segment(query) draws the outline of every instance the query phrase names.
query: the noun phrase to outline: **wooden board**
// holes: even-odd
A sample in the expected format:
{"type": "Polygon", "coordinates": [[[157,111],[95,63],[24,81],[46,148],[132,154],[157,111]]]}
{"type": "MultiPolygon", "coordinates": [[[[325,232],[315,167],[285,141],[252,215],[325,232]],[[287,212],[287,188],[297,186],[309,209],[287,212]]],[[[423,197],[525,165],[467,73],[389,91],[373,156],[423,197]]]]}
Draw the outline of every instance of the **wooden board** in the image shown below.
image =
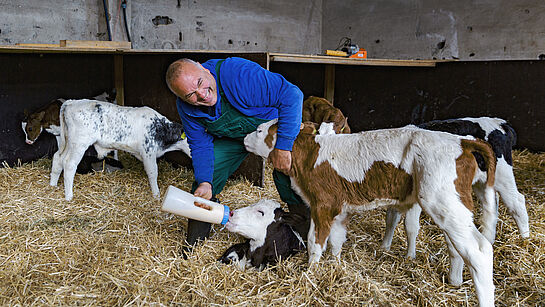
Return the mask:
{"type": "Polygon", "coordinates": [[[407,60],[385,59],[373,59],[347,58],[330,56],[312,55],[289,54],[275,53],[271,53],[270,56],[271,61],[280,62],[308,63],[323,64],[359,65],[378,66],[405,66],[428,67],[434,67],[437,62],[446,62],[443,60],[407,60]]]}
{"type": "Polygon", "coordinates": [[[73,48],[88,48],[111,49],[131,49],[132,47],[131,42],[119,41],[98,41],[76,40],[60,40],[60,47],[73,48]]]}
{"type": "Polygon", "coordinates": [[[28,47],[36,47],[47,48],[56,47],[60,47],[60,44],[51,44],[33,43],[18,43],[14,44],[17,46],[28,47]]]}

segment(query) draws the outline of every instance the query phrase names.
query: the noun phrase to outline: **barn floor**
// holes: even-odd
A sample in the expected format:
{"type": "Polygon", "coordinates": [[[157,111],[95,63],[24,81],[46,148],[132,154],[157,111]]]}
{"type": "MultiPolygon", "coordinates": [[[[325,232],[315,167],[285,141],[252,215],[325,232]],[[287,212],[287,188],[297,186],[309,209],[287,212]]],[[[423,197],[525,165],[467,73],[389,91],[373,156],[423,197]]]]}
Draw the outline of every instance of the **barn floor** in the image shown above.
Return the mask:
{"type": "MultiPolygon", "coordinates": [[[[0,305],[100,305],[259,305],[374,305],[435,306],[472,305],[477,303],[473,284],[466,269],[464,273],[464,284],[458,288],[447,285],[448,254],[441,234],[425,215],[421,219],[422,228],[417,241],[417,258],[411,261],[404,258],[406,245],[402,226],[398,227],[390,253],[379,250],[384,227],[384,210],[375,210],[352,217],[347,241],[343,247],[341,263],[336,262],[327,252],[319,266],[308,268],[306,254],[302,253],[260,273],[252,269],[244,271],[215,261],[227,247],[242,239],[215,225],[211,238],[184,260],[181,255],[186,223],[184,218],[160,211],[160,202],[153,199],[142,164],[128,154],[120,154],[126,169],[111,174],[99,173],[76,176],[73,202],[64,201],[62,178],[58,188],[49,187],[50,158],[12,168],[0,168],[0,305]]],[[[518,234],[515,223],[501,204],[497,239],[494,245],[494,279],[497,306],[528,306],[545,305],[545,155],[517,151],[514,156],[516,176],[520,190],[526,197],[531,226],[531,238],[523,241],[518,234]]],[[[235,208],[248,205],[262,198],[278,199],[269,168],[265,188],[254,187],[243,179],[229,181],[220,198],[223,203],[235,208]]],[[[189,191],[193,172],[159,161],[159,184],[162,194],[170,184],[189,191]]]]}

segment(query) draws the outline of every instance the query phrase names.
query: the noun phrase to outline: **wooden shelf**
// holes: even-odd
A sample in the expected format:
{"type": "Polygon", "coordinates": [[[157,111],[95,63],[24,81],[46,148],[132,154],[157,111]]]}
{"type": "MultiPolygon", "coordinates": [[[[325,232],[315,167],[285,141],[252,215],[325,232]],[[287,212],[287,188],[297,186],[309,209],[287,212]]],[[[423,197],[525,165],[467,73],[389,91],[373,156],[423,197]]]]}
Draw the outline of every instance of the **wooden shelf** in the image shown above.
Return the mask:
{"type": "Polygon", "coordinates": [[[265,52],[251,51],[221,50],[201,50],[179,49],[141,49],[105,48],[95,47],[91,48],[77,47],[60,47],[60,45],[50,44],[25,44],[23,45],[0,45],[0,53],[66,53],[115,54],[174,54],[195,53],[218,54],[231,54],[235,53],[240,54],[266,54],[265,52]]]}
{"type": "Polygon", "coordinates": [[[287,54],[281,53],[270,53],[270,62],[282,62],[305,63],[328,64],[351,65],[383,66],[404,66],[427,67],[434,67],[439,62],[446,62],[449,60],[406,60],[384,59],[368,59],[348,58],[331,56],[313,55],[287,54]]]}

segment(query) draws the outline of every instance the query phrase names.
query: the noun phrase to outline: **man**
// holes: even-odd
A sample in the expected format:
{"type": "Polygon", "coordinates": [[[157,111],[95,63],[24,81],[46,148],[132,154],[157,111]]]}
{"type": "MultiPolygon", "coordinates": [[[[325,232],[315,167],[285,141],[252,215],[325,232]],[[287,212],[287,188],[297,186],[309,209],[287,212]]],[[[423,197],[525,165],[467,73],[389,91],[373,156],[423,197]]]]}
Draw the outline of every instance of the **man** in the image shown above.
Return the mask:
{"type": "MultiPolygon", "coordinates": [[[[281,75],[264,69],[255,62],[234,57],[223,60],[217,59],[208,60],[202,64],[188,59],[182,59],[170,64],[166,74],[166,81],[169,88],[177,97],[177,108],[186,133],[191,151],[195,178],[192,189],[193,195],[216,201],[215,196],[222,191],[229,176],[236,170],[247,155],[243,142],[244,137],[255,130],[259,124],[278,118],[278,131],[276,145],[270,156],[275,169],[273,176],[278,192],[291,211],[309,217],[309,211],[300,198],[291,190],[289,177],[285,173],[291,169],[291,150],[301,125],[303,95],[300,89],[288,81],[281,75]]],[[[188,219],[187,242],[191,247],[197,241],[208,237],[211,224],[188,219]]]]}

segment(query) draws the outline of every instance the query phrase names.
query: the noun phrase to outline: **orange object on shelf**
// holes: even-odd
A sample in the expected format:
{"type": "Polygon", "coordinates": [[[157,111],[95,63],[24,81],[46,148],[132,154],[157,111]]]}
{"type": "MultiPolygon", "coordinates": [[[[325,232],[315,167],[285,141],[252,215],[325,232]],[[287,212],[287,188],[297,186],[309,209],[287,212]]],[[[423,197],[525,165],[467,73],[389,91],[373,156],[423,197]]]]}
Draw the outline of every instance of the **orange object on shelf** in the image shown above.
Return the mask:
{"type": "Polygon", "coordinates": [[[350,58],[357,58],[366,59],[367,57],[367,51],[365,49],[361,48],[360,48],[358,52],[350,56],[350,58]]]}

